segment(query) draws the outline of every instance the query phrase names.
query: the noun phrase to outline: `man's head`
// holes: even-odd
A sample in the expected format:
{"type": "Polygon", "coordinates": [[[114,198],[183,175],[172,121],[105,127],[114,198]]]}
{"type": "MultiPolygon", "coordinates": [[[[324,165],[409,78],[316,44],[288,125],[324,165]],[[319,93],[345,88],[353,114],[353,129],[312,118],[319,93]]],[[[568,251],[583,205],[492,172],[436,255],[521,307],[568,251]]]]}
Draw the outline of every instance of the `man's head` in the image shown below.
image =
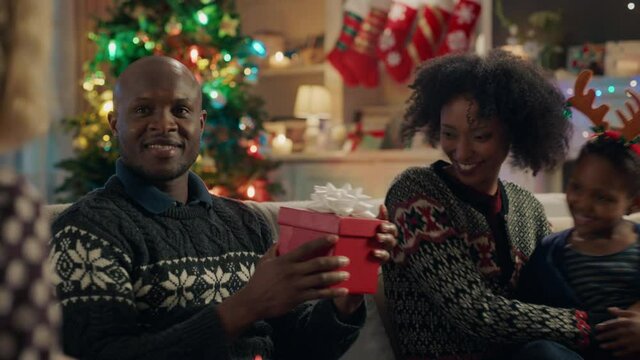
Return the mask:
{"type": "Polygon", "coordinates": [[[197,157],[206,114],[202,109],[202,100],[200,86],[190,71],[181,63],[173,58],[158,56],[151,56],[135,61],[120,75],[116,84],[114,98],[115,110],[108,115],[110,127],[119,142],[122,161],[137,174],[153,182],[169,181],[185,175],[197,157]]]}

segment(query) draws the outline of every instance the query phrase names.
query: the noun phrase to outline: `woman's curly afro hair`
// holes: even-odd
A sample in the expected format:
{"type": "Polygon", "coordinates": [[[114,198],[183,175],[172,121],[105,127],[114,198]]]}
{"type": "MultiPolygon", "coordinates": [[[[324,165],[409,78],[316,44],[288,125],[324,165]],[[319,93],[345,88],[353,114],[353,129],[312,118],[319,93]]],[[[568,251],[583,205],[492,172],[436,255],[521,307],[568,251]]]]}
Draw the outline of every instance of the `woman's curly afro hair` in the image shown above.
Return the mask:
{"type": "Polygon", "coordinates": [[[433,145],[438,144],[440,132],[440,115],[442,107],[459,96],[469,96],[476,100],[479,108],[477,117],[486,119],[495,117],[506,127],[510,143],[510,149],[513,165],[522,168],[530,168],[534,174],[543,169],[552,169],[565,158],[568,148],[568,141],[571,131],[571,125],[564,116],[565,100],[562,94],[550,81],[545,78],[540,68],[507,52],[495,49],[485,57],[471,54],[451,55],[432,60],[420,68],[412,85],[413,92],[409,100],[402,131],[406,140],[418,131],[425,131],[428,140],[433,145]]]}

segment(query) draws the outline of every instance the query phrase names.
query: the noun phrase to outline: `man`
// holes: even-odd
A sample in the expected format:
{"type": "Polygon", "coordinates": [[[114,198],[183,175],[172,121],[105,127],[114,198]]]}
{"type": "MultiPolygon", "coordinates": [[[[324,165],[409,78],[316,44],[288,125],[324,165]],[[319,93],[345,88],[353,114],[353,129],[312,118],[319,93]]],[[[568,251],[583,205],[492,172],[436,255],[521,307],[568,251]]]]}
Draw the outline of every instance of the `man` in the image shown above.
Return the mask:
{"type": "MultiPolygon", "coordinates": [[[[326,287],[347,278],[348,274],[335,270],[349,260],[341,257],[321,257],[308,260],[312,254],[335,245],[335,236],[318,239],[283,256],[276,257],[269,227],[262,218],[239,201],[211,196],[202,182],[189,168],[197,157],[206,114],[202,109],[200,86],[185,66],[172,58],[153,56],[136,61],[122,73],[115,87],[115,111],[109,115],[110,126],[120,145],[121,157],[116,164],[116,174],[102,188],[90,193],[63,213],[53,224],[52,262],[55,267],[57,292],[63,306],[63,345],[69,355],[85,358],[124,359],[136,358],[279,359],[329,359],[339,357],[356,338],[365,316],[362,296],[348,295],[346,289],[326,287]],[[313,305],[304,302],[313,299],[322,299],[313,305]]],[[[387,249],[395,244],[395,226],[385,223],[377,237],[387,249]]],[[[384,262],[389,258],[388,250],[377,250],[372,254],[384,262]]]]}

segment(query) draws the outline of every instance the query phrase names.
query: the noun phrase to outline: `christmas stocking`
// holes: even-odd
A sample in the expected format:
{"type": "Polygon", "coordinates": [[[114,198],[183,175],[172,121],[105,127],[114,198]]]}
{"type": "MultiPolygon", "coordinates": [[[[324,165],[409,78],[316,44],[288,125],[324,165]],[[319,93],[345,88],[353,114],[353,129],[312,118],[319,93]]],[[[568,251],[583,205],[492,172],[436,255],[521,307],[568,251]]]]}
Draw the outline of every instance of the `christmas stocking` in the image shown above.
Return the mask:
{"type": "Polygon", "coordinates": [[[341,32],[334,48],[327,56],[327,59],[340,74],[345,82],[348,86],[356,86],[358,82],[357,78],[345,64],[344,59],[345,55],[352,45],[353,41],[361,26],[363,19],[369,11],[369,4],[367,0],[347,0],[344,6],[343,24],[341,32]]]}
{"type": "Polygon", "coordinates": [[[438,56],[450,53],[456,53],[468,51],[471,41],[471,37],[480,14],[481,8],[480,0],[459,0],[454,9],[452,17],[449,20],[447,31],[442,42],[439,47],[437,53],[438,56]]]}
{"type": "Polygon", "coordinates": [[[376,53],[376,49],[380,36],[386,24],[388,11],[391,4],[391,0],[371,0],[371,8],[359,31],[354,40],[354,46],[345,56],[344,60],[346,64],[358,80],[360,84],[366,87],[373,87],[377,86],[379,81],[378,64],[378,58],[376,53]]]}
{"type": "Polygon", "coordinates": [[[412,28],[416,15],[418,6],[422,0],[394,0],[388,15],[387,22],[379,41],[377,49],[378,56],[384,64],[388,74],[397,82],[403,82],[407,80],[413,67],[413,63],[408,54],[406,47],[406,40],[412,28]]]}
{"type": "Polygon", "coordinates": [[[450,19],[452,11],[454,7],[454,0],[423,0],[423,6],[418,12],[416,29],[407,50],[413,61],[417,64],[434,57],[444,34],[447,29],[447,25],[450,19]]]}

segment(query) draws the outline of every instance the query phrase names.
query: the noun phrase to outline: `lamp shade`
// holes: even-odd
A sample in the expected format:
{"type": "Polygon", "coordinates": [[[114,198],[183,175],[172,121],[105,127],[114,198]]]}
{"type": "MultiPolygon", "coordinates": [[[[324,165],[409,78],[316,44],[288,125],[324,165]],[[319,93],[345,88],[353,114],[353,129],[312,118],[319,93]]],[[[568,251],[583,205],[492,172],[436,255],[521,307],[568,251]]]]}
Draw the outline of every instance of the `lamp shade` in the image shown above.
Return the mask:
{"type": "Polygon", "coordinates": [[[329,118],[331,111],[331,106],[330,93],[326,87],[319,85],[302,85],[298,87],[294,107],[294,115],[297,117],[306,117],[313,116],[321,118],[329,118]]]}

